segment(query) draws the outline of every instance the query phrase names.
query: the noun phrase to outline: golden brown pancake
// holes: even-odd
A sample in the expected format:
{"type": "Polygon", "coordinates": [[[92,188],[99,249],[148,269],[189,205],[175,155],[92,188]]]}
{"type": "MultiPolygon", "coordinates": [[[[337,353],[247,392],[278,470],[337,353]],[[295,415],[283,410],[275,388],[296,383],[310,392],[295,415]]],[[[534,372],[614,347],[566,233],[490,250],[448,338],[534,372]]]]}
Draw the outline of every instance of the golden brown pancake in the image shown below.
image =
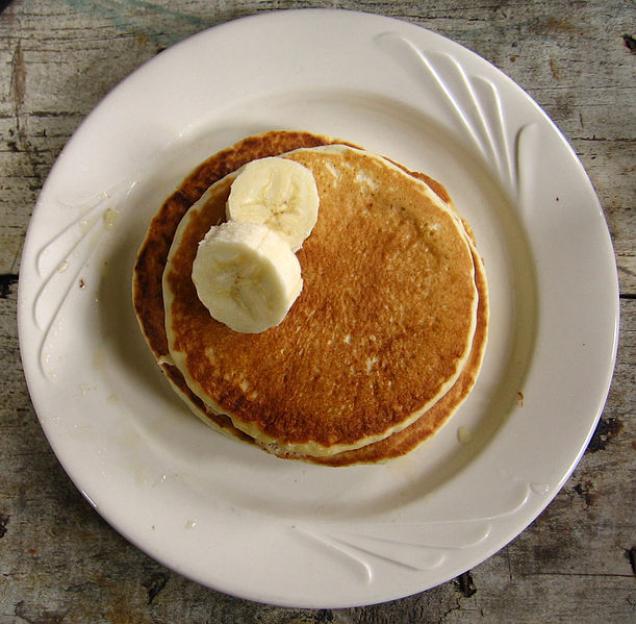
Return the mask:
{"type": "Polygon", "coordinates": [[[297,150],[284,156],[308,167],[314,173],[320,197],[320,214],[313,232],[298,255],[306,287],[281,325],[259,334],[241,334],[214,320],[199,300],[190,277],[198,245],[211,226],[221,222],[234,174],[218,182],[183,218],[174,239],[164,274],[163,293],[170,353],[190,389],[216,412],[229,415],[235,427],[280,452],[323,456],[358,448],[385,438],[411,424],[438,401],[454,385],[470,353],[475,328],[477,300],[472,253],[460,221],[426,185],[381,158],[348,147],[297,150]]]}
{"type": "MultiPolygon", "coordinates": [[[[164,204],[153,220],[140,250],[134,272],[133,287],[134,306],[141,328],[161,368],[177,392],[203,421],[215,428],[246,441],[254,440],[234,427],[227,416],[217,414],[191,391],[177,367],[172,364],[168,353],[161,280],[169,248],[182,216],[211,184],[252,159],[279,154],[302,147],[310,147],[337,142],[331,139],[302,132],[275,131],[246,139],[210,158],[185,179],[179,188],[164,204]]],[[[341,466],[359,462],[377,462],[401,455],[411,450],[439,429],[469,392],[475,381],[484,353],[488,315],[487,292],[484,273],[479,260],[475,253],[476,277],[479,300],[476,331],[470,356],[459,378],[445,396],[413,424],[383,440],[358,449],[323,457],[304,457],[295,453],[291,457],[328,465],[341,466]]],[[[424,174],[412,173],[428,184],[444,202],[449,202],[449,197],[442,185],[424,174]]],[[[280,448],[267,449],[281,452],[280,448]]]]}

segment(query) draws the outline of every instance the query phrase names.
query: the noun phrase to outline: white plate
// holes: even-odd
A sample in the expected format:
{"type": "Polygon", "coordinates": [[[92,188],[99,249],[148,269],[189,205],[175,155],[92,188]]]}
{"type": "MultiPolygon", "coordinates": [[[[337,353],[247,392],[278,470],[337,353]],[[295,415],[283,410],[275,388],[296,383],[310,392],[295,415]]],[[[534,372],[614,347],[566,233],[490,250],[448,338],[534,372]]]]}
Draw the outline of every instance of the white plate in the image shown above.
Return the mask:
{"type": "Polygon", "coordinates": [[[570,147],[541,110],[518,86],[487,62],[453,42],[408,23],[371,15],[337,11],[288,11],[242,19],[199,34],[154,58],[116,88],[89,116],[66,147],[47,180],[32,219],[22,261],[19,300],[19,324],[23,362],[33,402],[52,448],[79,489],[114,527],[153,558],[209,587],[258,601],[306,607],[344,607],[396,599],[432,587],[483,561],[523,530],[551,500],[572,471],[592,433],[606,398],[615,356],[617,325],[617,278],[608,231],[591,185],[570,147]],[[162,378],[138,330],[130,302],[130,274],[135,253],[150,218],[181,178],[205,157],[247,135],[272,128],[297,128],[344,137],[432,175],[445,184],[474,229],[489,277],[492,308],[490,339],[483,371],[473,394],[451,422],[433,439],[408,456],[385,465],[334,469],[280,460],[217,434],[193,418],[162,378]]]}

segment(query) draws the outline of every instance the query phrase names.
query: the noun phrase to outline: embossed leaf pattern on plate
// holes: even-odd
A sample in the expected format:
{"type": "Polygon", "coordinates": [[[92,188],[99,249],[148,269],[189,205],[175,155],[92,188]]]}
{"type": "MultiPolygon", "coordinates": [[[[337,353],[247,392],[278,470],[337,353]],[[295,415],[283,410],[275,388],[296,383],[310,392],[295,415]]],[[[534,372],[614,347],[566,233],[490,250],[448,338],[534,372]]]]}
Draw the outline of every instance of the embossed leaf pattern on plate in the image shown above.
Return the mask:
{"type": "Polygon", "coordinates": [[[516,127],[510,127],[502,106],[502,99],[497,86],[492,80],[480,75],[469,75],[457,59],[449,53],[422,50],[406,36],[392,32],[385,32],[376,37],[376,43],[399,61],[408,60],[403,65],[410,71],[416,74],[416,79],[437,95],[449,117],[448,122],[464,137],[468,137],[476,151],[495,174],[503,188],[517,200],[523,200],[523,186],[521,160],[525,160],[523,170],[528,171],[526,167],[536,155],[536,149],[529,150],[525,144],[529,136],[533,136],[534,123],[521,124],[516,127]]]}
{"type": "Polygon", "coordinates": [[[498,522],[504,521],[519,512],[528,502],[536,490],[528,484],[522,487],[517,499],[509,508],[488,516],[436,521],[408,522],[350,522],[342,523],[330,522],[294,525],[293,530],[323,546],[338,560],[353,564],[360,582],[372,583],[374,578],[374,563],[384,562],[412,572],[418,572],[435,569],[443,564],[453,551],[471,549],[485,542],[498,522]]]}
{"type": "Polygon", "coordinates": [[[42,280],[35,295],[31,309],[32,321],[41,334],[38,357],[40,372],[47,379],[54,380],[56,375],[51,365],[52,354],[49,348],[49,342],[61,313],[74,288],[83,288],[82,271],[95,253],[107,232],[113,227],[119,212],[117,207],[123,198],[131,192],[135,184],[127,181],[122,181],[111,188],[87,199],[69,202],[58,199],[56,209],[61,209],[73,215],[69,221],[40,247],[34,258],[36,273],[42,280]]]}

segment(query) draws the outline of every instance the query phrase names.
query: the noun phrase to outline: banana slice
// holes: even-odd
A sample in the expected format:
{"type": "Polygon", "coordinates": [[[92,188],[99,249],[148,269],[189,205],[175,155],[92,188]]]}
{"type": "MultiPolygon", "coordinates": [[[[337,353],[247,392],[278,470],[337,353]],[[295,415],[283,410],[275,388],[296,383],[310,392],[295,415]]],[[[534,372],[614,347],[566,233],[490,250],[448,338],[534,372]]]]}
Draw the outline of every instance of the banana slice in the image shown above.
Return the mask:
{"type": "Polygon", "coordinates": [[[192,269],[192,279],[199,298],[209,311],[212,317],[238,332],[249,333],[258,333],[279,324],[283,320],[303,288],[299,261],[284,240],[277,234],[262,224],[243,223],[231,221],[211,228],[199,245],[192,269]]]}
{"type": "Polygon", "coordinates": [[[292,250],[297,251],[311,232],[317,220],[319,204],[319,196],[314,176],[309,169],[297,162],[279,157],[268,157],[250,162],[244,167],[233,182],[227,205],[227,219],[243,222],[261,223],[273,230],[286,240],[292,250]]]}

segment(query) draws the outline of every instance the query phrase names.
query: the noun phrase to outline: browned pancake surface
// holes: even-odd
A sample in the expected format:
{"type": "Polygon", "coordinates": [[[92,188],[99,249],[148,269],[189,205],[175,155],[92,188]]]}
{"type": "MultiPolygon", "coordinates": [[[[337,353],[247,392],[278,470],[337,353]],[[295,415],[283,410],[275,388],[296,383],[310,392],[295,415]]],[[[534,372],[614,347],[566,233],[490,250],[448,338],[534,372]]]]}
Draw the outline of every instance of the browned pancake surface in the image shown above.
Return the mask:
{"type": "Polygon", "coordinates": [[[236,333],[212,318],[198,299],[190,275],[197,246],[211,225],[219,223],[229,191],[230,181],[221,184],[204,210],[191,216],[166,277],[173,294],[171,328],[174,333],[173,351],[184,353],[188,377],[195,382],[201,395],[233,418],[235,426],[253,428],[282,445],[318,444],[327,448],[358,443],[402,427],[414,413],[439,395],[443,385],[456,373],[471,338],[475,292],[471,252],[455,225],[453,217],[413,189],[408,177],[379,161],[350,150],[337,154],[299,152],[289,156],[313,169],[322,201],[317,226],[299,254],[304,280],[303,293],[281,325],[258,335],[236,333]],[[373,189],[364,192],[358,178],[362,157],[367,177],[383,180],[379,202],[373,189]],[[340,175],[336,186],[328,163],[332,162],[340,175]]]}

